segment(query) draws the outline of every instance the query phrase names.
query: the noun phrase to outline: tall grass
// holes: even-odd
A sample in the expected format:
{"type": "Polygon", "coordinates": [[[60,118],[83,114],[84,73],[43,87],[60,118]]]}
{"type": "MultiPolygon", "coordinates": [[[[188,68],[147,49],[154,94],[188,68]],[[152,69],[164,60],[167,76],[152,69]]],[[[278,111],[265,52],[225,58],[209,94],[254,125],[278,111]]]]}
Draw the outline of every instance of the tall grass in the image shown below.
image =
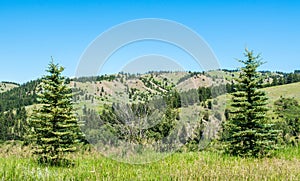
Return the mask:
{"type": "Polygon", "coordinates": [[[17,146],[10,147],[11,152],[6,152],[8,148],[2,145],[0,156],[0,180],[300,180],[300,152],[299,148],[288,148],[282,151],[278,152],[274,158],[265,158],[261,159],[232,157],[211,152],[180,153],[176,153],[162,160],[148,164],[138,165],[134,165],[125,163],[121,163],[102,156],[96,152],[90,152],[78,153],[71,155],[76,163],[74,167],[53,167],[41,166],[37,164],[34,158],[30,157],[29,153],[25,148],[21,149],[17,146]]]}

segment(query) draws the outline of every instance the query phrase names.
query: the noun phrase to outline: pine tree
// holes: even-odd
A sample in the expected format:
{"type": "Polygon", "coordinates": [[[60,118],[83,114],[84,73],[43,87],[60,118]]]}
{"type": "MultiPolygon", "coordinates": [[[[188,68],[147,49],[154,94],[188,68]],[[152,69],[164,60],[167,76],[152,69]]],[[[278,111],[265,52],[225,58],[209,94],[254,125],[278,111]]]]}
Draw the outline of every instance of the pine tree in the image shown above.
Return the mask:
{"type": "Polygon", "coordinates": [[[252,51],[245,50],[245,54],[246,60],[238,60],[245,65],[241,70],[239,78],[237,78],[236,91],[232,94],[233,96],[231,106],[231,110],[229,115],[229,119],[225,124],[223,138],[226,144],[227,152],[232,155],[261,157],[270,154],[270,150],[274,150],[276,147],[276,141],[279,131],[273,129],[273,125],[268,122],[269,121],[266,114],[268,110],[266,106],[268,97],[267,99],[265,92],[258,90],[261,82],[257,69],[262,63],[259,55],[254,56],[252,51]]]}
{"type": "Polygon", "coordinates": [[[72,104],[72,93],[70,88],[65,83],[66,79],[61,74],[65,69],[52,61],[49,65],[47,71],[50,74],[43,77],[41,82],[38,87],[38,102],[40,106],[34,110],[31,121],[32,131],[31,137],[34,144],[34,153],[38,155],[38,159],[39,163],[54,165],[59,165],[71,162],[65,158],[66,153],[76,151],[76,145],[79,141],[80,137],[80,131],[78,122],[75,116],[72,104]]]}

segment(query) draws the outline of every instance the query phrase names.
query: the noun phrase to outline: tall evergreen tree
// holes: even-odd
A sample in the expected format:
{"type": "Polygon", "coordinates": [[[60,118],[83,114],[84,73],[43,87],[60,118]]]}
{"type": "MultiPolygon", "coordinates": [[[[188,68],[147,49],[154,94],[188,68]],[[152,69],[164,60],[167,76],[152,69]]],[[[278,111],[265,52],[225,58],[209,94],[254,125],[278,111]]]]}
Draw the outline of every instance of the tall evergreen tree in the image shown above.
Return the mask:
{"type": "Polygon", "coordinates": [[[38,87],[38,103],[41,105],[33,111],[31,122],[32,128],[32,135],[34,146],[34,153],[38,155],[39,162],[54,165],[59,165],[68,161],[65,157],[66,153],[76,151],[76,145],[79,141],[80,130],[78,122],[75,116],[72,104],[72,93],[70,88],[65,83],[66,79],[60,74],[63,72],[64,68],[52,62],[49,65],[47,71],[50,74],[43,77],[41,82],[38,87]]]}
{"type": "Polygon", "coordinates": [[[261,82],[257,69],[262,63],[259,55],[255,56],[252,51],[245,50],[245,54],[246,60],[238,60],[245,65],[241,70],[239,78],[237,78],[236,91],[232,94],[233,96],[231,106],[231,110],[229,115],[229,119],[225,124],[223,138],[226,144],[227,152],[233,155],[242,156],[251,156],[258,157],[268,155],[270,151],[276,149],[276,142],[278,131],[273,129],[273,125],[270,124],[266,114],[268,110],[266,106],[267,102],[267,98],[265,92],[258,90],[261,82]]]}

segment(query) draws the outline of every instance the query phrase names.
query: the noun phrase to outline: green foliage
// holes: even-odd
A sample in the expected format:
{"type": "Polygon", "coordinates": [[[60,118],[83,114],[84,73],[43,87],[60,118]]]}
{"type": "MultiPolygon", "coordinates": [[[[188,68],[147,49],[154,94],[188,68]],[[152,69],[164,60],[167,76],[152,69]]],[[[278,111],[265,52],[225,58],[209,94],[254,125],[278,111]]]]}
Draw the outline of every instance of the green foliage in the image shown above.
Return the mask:
{"type": "Polygon", "coordinates": [[[35,90],[37,85],[40,81],[41,80],[33,80],[35,81],[30,81],[26,83],[5,92],[0,93],[0,112],[2,112],[10,110],[15,109],[34,104],[35,102],[36,104],[36,94],[35,90]]]}
{"type": "Polygon", "coordinates": [[[6,141],[11,140],[24,140],[25,135],[27,134],[28,130],[27,114],[25,109],[26,108],[22,107],[15,110],[11,110],[1,113],[0,111],[0,126],[1,124],[0,131],[0,140],[6,141]]]}
{"type": "Polygon", "coordinates": [[[182,107],[181,106],[181,97],[179,93],[176,90],[168,92],[166,98],[165,97],[167,105],[171,108],[173,109],[178,108],[182,107]]]}
{"type": "Polygon", "coordinates": [[[280,99],[274,102],[275,110],[274,110],[278,117],[279,117],[279,121],[277,125],[279,129],[283,130],[282,137],[282,139],[286,142],[284,143],[296,145],[299,143],[300,139],[300,106],[298,102],[293,98],[288,98],[280,97],[280,99]]]}
{"type": "Polygon", "coordinates": [[[300,149],[295,147],[285,149],[278,152],[275,158],[262,158],[264,159],[231,157],[227,155],[223,155],[213,152],[199,152],[175,153],[161,160],[146,164],[130,164],[119,162],[109,158],[104,157],[100,153],[95,151],[72,154],[75,159],[75,167],[68,168],[62,167],[52,167],[40,166],[33,159],[23,154],[27,151],[26,147],[21,149],[16,146],[0,145],[0,178],[3,180],[45,180],[49,181],[66,180],[145,180],[300,180],[299,167],[300,149]]]}
{"type": "Polygon", "coordinates": [[[187,142],[185,146],[186,147],[188,151],[200,151],[204,148],[202,144],[201,146],[201,143],[206,140],[203,140],[204,126],[203,121],[201,118],[200,121],[198,121],[192,133],[187,140],[187,142]]]}
{"type": "MultiPolygon", "coordinates": [[[[116,79],[116,76],[114,75],[108,75],[104,74],[106,75],[96,76],[82,77],[74,78],[71,80],[78,82],[89,82],[98,81],[102,81],[106,80],[108,81],[112,81],[116,79]]],[[[65,79],[68,81],[69,81],[69,79],[65,79]]]]}
{"type": "MultiPolygon", "coordinates": [[[[79,119],[85,122],[85,123],[82,129],[86,134],[86,138],[91,144],[96,145],[100,144],[113,146],[117,145],[118,140],[142,145],[159,141],[169,136],[174,129],[175,124],[179,117],[178,109],[181,105],[179,93],[175,91],[171,91],[163,96],[163,97],[152,99],[146,96],[147,102],[141,101],[118,103],[114,103],[111,105],[102,104],[102,108],[99,113],[94,110],[83,107],[83,114],[79,119]]],[[[137,95],[134,92],[133,95],[137,95]]]]}
{"type": "Polygon", "coordinates": [[[52,165],[58,165],[65,163],[66,159],[64,158],[66,153],[76,151],[76,145],[79,141],[80,132],[78,123],[73,110],[72,102],[72,92],[65,83],[65,78],[60,74],[63,72],[64,68],[57,65],[51,62],[47,70],[50,74],[43,77],[42,81],[38,87],[38,102],[42,106],[34,110],[31,121],[32,131],[31,137],[34,144],[34,153],[38,155],[40,163],[46,163],[52,165]]]}
{"type": "Polygon", "coordinates": [[[232,94],[233,96],[231,105],[232,109],[230,112],[229,119],[224,125],[223,139],[226,144],[226,151],[232,155],[245,156],[252,156],[257,157],[269,155],[272,150],[276,149],[276,142],[279,131],[274,129],[273,125],[269,121],[266,115],[268,110],[266,106],[267,102],[267,98],[264,91],[258,90],[261,84],[260,78],[257,69],[262,63],[259,56],[254,56],[252,51],[246,50],[245,54],[246,60],[241,60],[239,61],[245,65],[241,70],[236,86],[237,91],[232,94]]]}
{"type": "Polygon", "coordinates": [[[212,97],[211,92],[212,94],[211,88],[201,87],[199,87],[198,90],[199,100],[200,102],[204,102],[208,99],[211,99],[212,97]]]}

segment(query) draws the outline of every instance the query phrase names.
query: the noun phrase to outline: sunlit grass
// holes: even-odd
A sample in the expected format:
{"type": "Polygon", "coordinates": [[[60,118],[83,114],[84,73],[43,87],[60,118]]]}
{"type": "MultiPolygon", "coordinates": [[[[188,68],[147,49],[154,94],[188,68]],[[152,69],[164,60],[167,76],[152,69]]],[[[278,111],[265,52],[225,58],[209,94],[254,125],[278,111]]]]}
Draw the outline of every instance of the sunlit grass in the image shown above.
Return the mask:
{"type": "Polygon", "coordinates": [[[275,86],[262,89],[267,93],[268,98],[269,96],[269,102],[272,104],[274,104],[272,103],[280,98],[280,96],[287,97],[293,97],[298,101],[300,101],[300,90],[299,92],[300,86],[300,82],[296,83],[288,84],[285,85],[275,86]]]}
{"type": "Polygon", "coordinates": [[[0,157],[0,180],[300,180],[300,152],[299,148],[287,148],[281,151],[277,152],[276,157],[259,159],[253,158],[245,158],[233,157],[212,152],[175,153],[170,156],[156,162],[145,164],[133,164],[123,163],[104,157],[99,153],[95,152],[81,152],[71,155],[75,162],[75,167],[50,167],[38,165],[34,159],[30,155],[28,149],[24,148],[22,149],[18,146],[2,146],[0,157]],[[7,149],[13,149],[9,153],[7,149]]]}

